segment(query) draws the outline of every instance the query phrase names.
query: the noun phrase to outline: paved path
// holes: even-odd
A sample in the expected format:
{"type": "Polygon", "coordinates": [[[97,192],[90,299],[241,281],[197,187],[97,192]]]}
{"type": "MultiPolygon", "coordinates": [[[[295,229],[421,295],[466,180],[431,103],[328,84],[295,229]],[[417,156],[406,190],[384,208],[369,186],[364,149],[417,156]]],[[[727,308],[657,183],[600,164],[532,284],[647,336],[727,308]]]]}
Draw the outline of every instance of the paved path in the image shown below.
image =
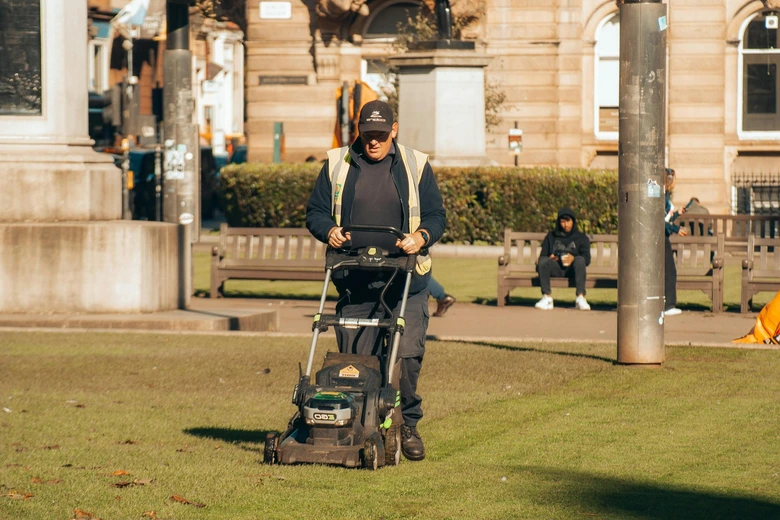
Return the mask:
{"type": "MultiPolygon", "coordinates": [[[[617,343],[617,310],[578,311],[572,308],[559,307],[551,311],[541,311],[529,306],[516,305],[501,307],[456,302],[442,318],[431,318],[429,325],[429,336],[437,339],[537,341],[601,341],[617,343]]],[[[756,313],[746,315],[727,313],[718,315],[700,311],[685,311],[680,315],[667,318],[665,326],[665,344],[731,345],[731,340],[747,333],[755,322],[756,313]]],[[[217,309],[224,306],[236,306],[244,308],[277,309],[279,318],[279,332],[310,337],[312,317],[317,310],[318,302],[307,300],[274,300],[228,298],[215,300],[201,299],[196,305],[217,309]]],[[[328,302],[325,312],[333,312],[334,302],[328,302]]],[[[435,311],[435,302],[431,301],[431,311],[435,311]]]]}

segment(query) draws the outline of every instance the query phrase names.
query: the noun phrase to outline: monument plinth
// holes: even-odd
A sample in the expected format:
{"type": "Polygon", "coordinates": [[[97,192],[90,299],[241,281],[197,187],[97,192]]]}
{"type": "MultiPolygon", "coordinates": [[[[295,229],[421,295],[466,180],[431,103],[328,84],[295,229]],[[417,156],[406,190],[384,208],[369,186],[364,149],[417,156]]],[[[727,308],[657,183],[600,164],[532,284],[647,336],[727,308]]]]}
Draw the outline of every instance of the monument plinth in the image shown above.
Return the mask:
{"type": "Polygon", "coordinates": [[[459,166],[490,165],[494,162],[486,155],[484,70],[492,57],[474,51],[473,42],[460,42],[453,40],[436,40],[429,42],[421,42],[408,52],[390,59],[391,64],[398,70],[400,96],[399,101],[399,140],[409,146],[429,154],[432,166],[459,166]]]}
{"type": "Polygon", "coordinates": [[[88,135],[87,38],[87,0],[0,0],[0,33],[4,34],[0,75],[0,288],[0,313],[151,312],[179,307],[179,227],[173,224],[125,221],[121,220],[121,175],[110,156],[93,151],[88,135]]]}

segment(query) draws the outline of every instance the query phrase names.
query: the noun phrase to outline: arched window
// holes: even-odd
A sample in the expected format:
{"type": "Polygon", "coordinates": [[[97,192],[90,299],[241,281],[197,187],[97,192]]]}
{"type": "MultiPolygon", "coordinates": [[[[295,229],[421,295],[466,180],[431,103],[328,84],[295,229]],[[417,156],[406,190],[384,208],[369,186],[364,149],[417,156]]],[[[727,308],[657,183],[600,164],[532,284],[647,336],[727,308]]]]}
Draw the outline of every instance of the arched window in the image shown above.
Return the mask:
{"type": "Polygon", "coordinates": [[[387,54],[388,43],[396,39],[399,33],[399,27],[408,26],[409,19],[415,19],[422,10],[422,2],[412,0],[390,0],[376,6],[375,10],[367,21],[365,30],[363,32],[363,57],[361,65],[361,80],[372,88],[377,94],[379,99],[386,100],[394,95],[396,78],[394,73],[388,69],[387,64],[384,58],[387,54]]]}
{"type": "Polygon", "coordinates": [[[601,139],[618,140],[619,77],[620,21],[619,13],[615,13],[604,19],[596,31],[594,89],[594,124],[596,137],[601,139]]]}
{"type": "Polygon", "coordinates": [[[754,133],[760,132],[766,137],[776,138],[780,129],[780,110],[778,110],[778,70],[780,66],[780,42],[778,38],[778,14],[770,11],[765,11],[757,14],[745,25],[740,44],[741,74],[740,83],[741,123],[740,130],[744,133],[749,132],[748,138],[763,137],[754,133]]]}

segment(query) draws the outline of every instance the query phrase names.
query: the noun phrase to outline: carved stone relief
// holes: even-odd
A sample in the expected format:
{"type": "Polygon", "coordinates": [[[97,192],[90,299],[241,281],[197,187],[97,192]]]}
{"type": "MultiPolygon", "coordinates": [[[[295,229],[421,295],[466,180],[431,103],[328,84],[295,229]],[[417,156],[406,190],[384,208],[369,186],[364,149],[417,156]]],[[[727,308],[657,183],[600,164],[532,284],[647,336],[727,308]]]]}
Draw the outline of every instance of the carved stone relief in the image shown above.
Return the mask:
{"type": "Polygon", "coordinates": [[[369,14],[369,8],[367,4],[367,0],[318,0],[315,6],[315,11],[317,15],[317,26],[324,40],[333,37],[343,40],[347,38],[348,24],[353,16],[364,17],[369,14]]]}

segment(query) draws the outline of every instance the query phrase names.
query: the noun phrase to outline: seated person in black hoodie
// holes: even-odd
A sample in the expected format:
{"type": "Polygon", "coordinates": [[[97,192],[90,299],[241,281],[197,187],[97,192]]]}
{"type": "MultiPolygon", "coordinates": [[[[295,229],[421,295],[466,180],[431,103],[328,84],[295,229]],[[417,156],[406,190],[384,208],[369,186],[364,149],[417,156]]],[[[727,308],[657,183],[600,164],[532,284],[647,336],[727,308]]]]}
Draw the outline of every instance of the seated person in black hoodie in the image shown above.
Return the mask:
{"type": "Polygon", "coordinates": [[[590,306],[585,298],[586,266],[590,264],[591,259],[589,238],[577,229],[576,217],[570,208],[562,208],[559,212],[555,231],[548,233],[543,242],[539,260],[537,265],[543,297],[534,307],[544,310],[552,310],[554,306],[551,294],[550,277],[574,277],[576,286],[576,294],[575,307],[580,310],[590,310],[590,306]]]}

